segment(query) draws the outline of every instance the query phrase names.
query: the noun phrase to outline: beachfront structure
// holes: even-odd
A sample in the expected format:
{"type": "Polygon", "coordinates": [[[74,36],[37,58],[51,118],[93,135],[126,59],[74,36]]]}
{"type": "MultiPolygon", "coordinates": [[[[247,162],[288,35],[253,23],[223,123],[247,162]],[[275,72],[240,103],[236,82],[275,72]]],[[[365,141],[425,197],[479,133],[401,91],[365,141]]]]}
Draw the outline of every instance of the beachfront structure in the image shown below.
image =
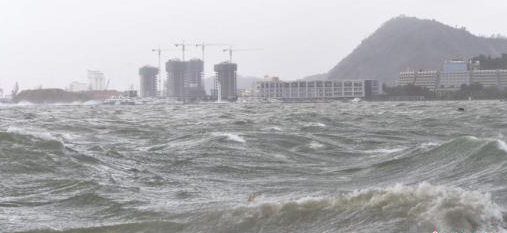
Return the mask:
{"type": "Polygon", "coordinates": [[[260,98],[285,100],[287,101],[327,99],[361,98],[369,98],[373,96],[382,94],[382,85],[380,81],[376,80],[340,80],[318,81],[306,81],[302,80],[294,81],[282,81],[278,78],[273,78],[270,80],[265,80],[256,83],[256,96],[260,98]]]}
{"type": "Polygon", "coordinates": [[[406,71],[400,73],[397,85],[402,86],[407,85],[411,85],[420,86],[426,88],[430,90],[435,90],[435,89],[438,84],[439,71],[406,71]]]}
{"type": "Polygon", "coordinates": [[[469,63],[462,61],[446,61],[443,66],[441,71],[412,71],[400,72],[397,84],[398,86],[411,85],[420,86],[432,91],[441,92],[455,91],[460,89],[462,85],[469,85],[473,83],[481,84],[484,87],[495,87],[502,90],[507,87],[507,70],[478,70],[478,63],[469,63]]]}
{"type": "Polygon", "coordinates": [[[156,97],[158,88],[157,76],[159,72],[159,69],[155,67],[149,66],[145,66],[139,69],[140,81],[140,96],[143,97],[156,97]]]}
{"type": "Polygon", "coordinates": [[[507,87],[507,70],[473,70],[469,71],[446,73],[439,71],[407,72],[401,72],[398,80],[397,85],[401,86],[406,85],[411,85],[420,86],[432,91],[444,92],[447,91],[455,91],[460,89],[462,85],[469,85],[473,83],[481,84],[484,87],[495,87],[502,90],[507,87]]]}

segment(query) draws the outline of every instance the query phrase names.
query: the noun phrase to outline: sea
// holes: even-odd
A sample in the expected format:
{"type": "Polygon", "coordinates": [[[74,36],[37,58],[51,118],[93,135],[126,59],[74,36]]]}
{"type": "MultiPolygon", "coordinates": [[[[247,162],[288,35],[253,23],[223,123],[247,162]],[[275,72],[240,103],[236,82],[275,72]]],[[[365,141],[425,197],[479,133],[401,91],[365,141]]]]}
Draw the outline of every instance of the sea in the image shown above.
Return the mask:
{"type": "Polygon", "coordinates": [[[507,103],[498,101],[435,102],[347,102],[283,104],[209,104],[110,106],[87,104],[59,105],[0,105],[0,232],[143,233],[173,232],[264,233],[302,232],[307,233],[362,233],[507,232],[507,103]]]}

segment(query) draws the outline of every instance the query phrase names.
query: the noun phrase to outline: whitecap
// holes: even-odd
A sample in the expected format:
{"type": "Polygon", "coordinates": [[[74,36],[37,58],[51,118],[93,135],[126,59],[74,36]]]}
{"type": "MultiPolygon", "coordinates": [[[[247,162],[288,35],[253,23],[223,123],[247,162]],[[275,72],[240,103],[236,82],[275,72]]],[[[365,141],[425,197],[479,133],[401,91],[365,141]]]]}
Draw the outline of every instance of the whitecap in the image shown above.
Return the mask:
{"type": "Polygon", "coordinates": [[[281,160],[288,160],[287,156],[286,156],[282,154],[274,153],[276,154],[272,154],[273,157],[281,160]]]}
{"type": "Polygon", "coordinates": [[[283,131],[280,127],[274,126],[270,127],[264,128],[265,131],[279,131],[277,132],[283,131]]]}
{"type": "MultiPolygon", "coordinates": [[[[240,208],[230,211],[235,214],[229,220],[240,222],[243,218],[274,219],[284,219],[302,214],[309,215],[318,215],[323,212],[333,211],[337,214],[344,212],[355,213],[347,216],[350,222],[363,221],[365,217],[374,215],[379,219],[393,219],[402,218],[415,224],[419,232],[432,232],[436,229],[440,230],[451,229],[483,229],[493,223],[502,223],[504,209],[494,202],[490,194],[442,185],[434,185],[425,182],[415,185],[408,185],[398,184],[384,188],[376,188],[359,190],[335,195],[324,195],[308,196],[297,198],[279,198],[263,197],[255,198],[255,202],[247,204],[247,208],[240,208]]],[[[379,222],[370,224],[379,224],[379,222]]]]}
{"type": "Polygon", "coordinates": [[[364,151],[365,153],[370,154],[390,154],[402,151],[406,149],[405,147],[399,147],[395,148],[385,148],[370,150],[364,151]]]}
{"type": "Polygon", "coordinates": [[[326,125],[322,123],[318,122],[313,122],[308,124],[307,123],[306,127],[322,127],[322,128],[326,127],[326,125]]]}
{"type": "Polygon", "coordinates": [[[26,101],[22,101],[18,103],[15,105],[22,106],[32,106],[36,104],[26,101]]]}
{"type": "Polygon", "coordinates": [[[326,146],[318,142],[314,141],[312,141],[309,146],[310,148],[315,149],[319,149],[324,147],[326,146]]]}
{"type": "Polygon", "coordinates": [[[420,144],[419,148],[424,149],[422,150],[426,150],[434,148],[439,146],[442,144],[435,142],[427,142],[420,144]]]}
{"type": "Polygon", "coordinates": [[[12,133],[21,135],[30,136],[49,141],[60,141],[59,139],[54,136],[49,132],[46,132],[37,130],[20,128],[12,126],[9,126],[7,130],[8,133],[12,133]]]}
{"type": "Polygon", "coordinates": [[[216,132],[211,134],[216,137],[224,137],[227,139],[225,140],[241,143],[245,143],[246,141],[245,139],[240,136],[236,134],[230,133],[226,133],[216,132]]]}
{"type": "Polygon", "coordinates": [[[503,150],[501,151],[507,152],[507,145],[504,141],[500,140],[496,140],[498,149],[503,150]]]}

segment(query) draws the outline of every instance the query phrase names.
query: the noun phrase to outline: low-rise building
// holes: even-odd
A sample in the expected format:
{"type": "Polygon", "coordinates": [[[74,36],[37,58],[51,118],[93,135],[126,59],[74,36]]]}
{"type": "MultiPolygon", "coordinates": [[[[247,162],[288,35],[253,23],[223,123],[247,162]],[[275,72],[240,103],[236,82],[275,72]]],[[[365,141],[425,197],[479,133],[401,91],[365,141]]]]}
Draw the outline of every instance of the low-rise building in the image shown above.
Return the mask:
{"type": "Polygon", "coordinates": [[[438,84],[438,83],[440,72],[436,71],[407,71],[405,72],[401,72],[398,80],[397,85],[403,86],[406,85],[411,85],[420,86],[426,88],[430,90],[435,90],[438,84]]]}
{"type": "Polygon", "coordinates": [[[282,81],[277,78],[273,78],[268,81],[261,81],[256,83],[256,96],[260,98],[272,99],[289,100],[331,99],[354,98],[368,98],[373,96],[382,94],[382,86],[380,81],[376,80],[339,80],[317,81],[306,81],[302,80],[294,81],[282,81]]]}
{"type": "Polygon", "coordinates": [[[462,85],[469,85],[473,83],[478,83],[485,87],[495,87],[502,90],[507,87],[507,70],[477,70],[479,63],[468,63],[464,61],[446,61],[442,67],[442,71],[410,71],[400,72],[397,85],[401,86],[408,85],[413,85],[423,87],[429,89],[429,90],[443,93],[444,92],[456,91],[460,89],[462,85]]]}
{"type": "Polygon", "coordinates": [[[470,75],[468,71],[463,71],[465,72],[440,72],[438,80],[438,84],[436,90],[439,91],[456,91],[460,89],[462,85],[469,85],[470,83],[470,75]]]}

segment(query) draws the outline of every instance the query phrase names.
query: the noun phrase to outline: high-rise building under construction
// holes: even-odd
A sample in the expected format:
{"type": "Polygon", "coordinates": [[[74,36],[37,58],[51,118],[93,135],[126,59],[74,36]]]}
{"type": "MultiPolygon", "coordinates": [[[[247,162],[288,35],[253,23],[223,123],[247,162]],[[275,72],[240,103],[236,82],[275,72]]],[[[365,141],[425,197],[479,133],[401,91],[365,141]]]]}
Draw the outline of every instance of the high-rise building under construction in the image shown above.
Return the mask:
{"type": "Polygon", "coordinates": [[[166,63],[167,78],[166,89],[166,96],[170,97],[187,98],[198,98],[206,96],[202,80],[204,65],[202,60],[196,59],[188,61],[170,60],[166,63]]]}
{"type": "Polygon", "coordinates": [[[237,69],[237,64],[228,62],[224,62],[213,66],[216,73],[215,90],[220,90],[222,100],[232,101],[236,101],[238,97],[237,90],[237,77],[236,73],[237,69]],[[217,86],[220,85],[220,88],[217,86]]]}
{"type": "Polygon", "coordinates": [[[159,69],[151,66],[145,66],[139,69],[140,81],[140,96],[143,97],[156,97],[158,88],[157,83],[157,76],[159,72],[159,69]]]}

